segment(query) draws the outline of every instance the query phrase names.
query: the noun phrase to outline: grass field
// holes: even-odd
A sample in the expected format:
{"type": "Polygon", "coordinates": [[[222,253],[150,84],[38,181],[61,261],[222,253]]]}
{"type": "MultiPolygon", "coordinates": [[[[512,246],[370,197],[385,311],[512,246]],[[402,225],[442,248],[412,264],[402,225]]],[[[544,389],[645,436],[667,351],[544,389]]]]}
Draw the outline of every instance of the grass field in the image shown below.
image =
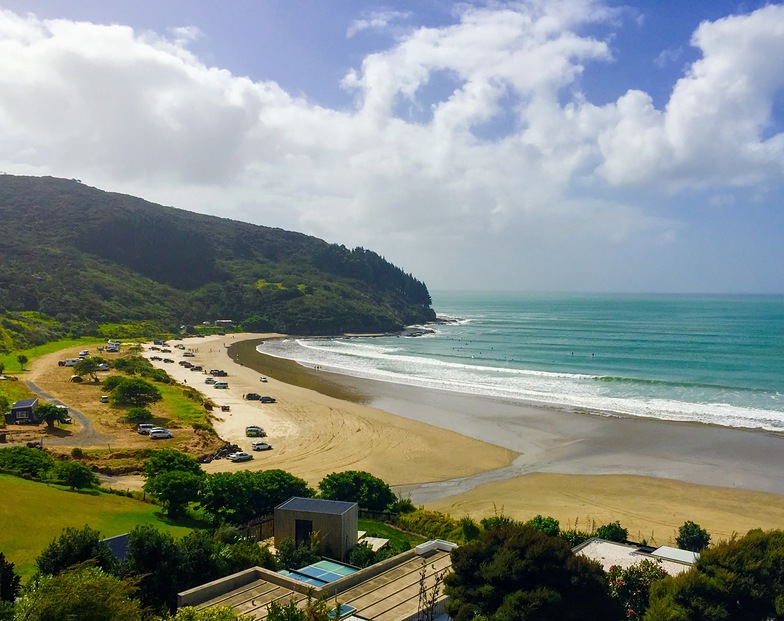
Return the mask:
{"type": "Polygon", "coordinates": [[[4,499],[0,505],[0,549],[11,562],[15,563],[17,572],[25,579],[35,572],[35,559],[48,544],[67,526],[82,527],[86,524],[99,531],[106,537],[126,533],[138,525],[152,525],[177,537],[193,530],[183,522],[174,523],[163,516],[159,506],[115,495],[96,492],[71,492],[57,486],[34,482],[7,475],[0,475],[0,498],[4,499]]]}

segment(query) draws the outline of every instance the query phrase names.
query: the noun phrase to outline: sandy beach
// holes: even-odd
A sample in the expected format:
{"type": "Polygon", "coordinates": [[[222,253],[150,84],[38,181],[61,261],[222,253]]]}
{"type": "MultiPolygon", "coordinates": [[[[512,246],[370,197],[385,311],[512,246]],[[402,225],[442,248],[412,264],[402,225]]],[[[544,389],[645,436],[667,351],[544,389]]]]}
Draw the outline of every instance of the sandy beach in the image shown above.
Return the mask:
{"type": "MultiPolygon", "coordinates": [[[[216,412],[215,426],[220,436],[249,450],[251,441],[243,432],[248,423],[264,426],[274,450],[256,453],[254,461],[237,465],[221,461],[207,465],[208,471],[281,467],[315,484],[328,472],[350,469],[367,470],[389,482],[417,504],[478,518],[500,510],[522,520],[539,513],[552,515],[567,524],[620,520],[634,534],[663,543],[670,542],[677,527],[688,519],[697,521],[719,538],[757,526],[767,528],[781,524],[784,517],[784,438],[776,434],[637,418],[622,418],[546,409],[466,395],[362,380],[316,371],[255,353],[255,344],[266,335],[239,334],[182,341],[196,356],[189,359],[207,369],[222,368],[228,372],[229,390],[217,390],[203,381],[207,376],[173,364],[156,363],[178,380],[203,391],[219,405],[230,405],[230,412],[216,412]],[[276,397],[275,405],[242,399],[249,391],[276,397]],[[269,379],[260,383],[261,373],[269,379]]],[[[181,350],[174,349],[175,362],[183,359],[181,350]]]]}

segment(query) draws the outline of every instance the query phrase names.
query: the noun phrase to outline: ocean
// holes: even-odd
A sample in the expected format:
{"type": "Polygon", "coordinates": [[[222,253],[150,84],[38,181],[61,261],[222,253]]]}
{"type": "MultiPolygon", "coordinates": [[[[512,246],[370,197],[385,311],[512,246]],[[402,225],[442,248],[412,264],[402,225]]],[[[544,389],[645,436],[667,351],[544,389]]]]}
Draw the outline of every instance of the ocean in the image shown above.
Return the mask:
{"type": "Polygon", "coordinates": [[[433,333],[415,337],[400,336],[271,340],[258,347],[263,353],[297,361],[303,365],[362,378],[465,393],[567,410],[586,410],[602,415],[621,415],[708,423],[732,427],[784,431],[784,296],[603,295],[434,292],[433,307],[445,323],[427,326],[433,333]]]}

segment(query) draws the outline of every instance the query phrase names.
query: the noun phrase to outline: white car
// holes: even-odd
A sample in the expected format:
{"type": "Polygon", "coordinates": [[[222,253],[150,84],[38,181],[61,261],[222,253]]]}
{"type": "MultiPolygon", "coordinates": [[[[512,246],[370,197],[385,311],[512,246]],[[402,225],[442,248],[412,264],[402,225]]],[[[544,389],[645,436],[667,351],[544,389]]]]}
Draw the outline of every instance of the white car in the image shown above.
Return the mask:
{"type": "Polygon", "coordinates": [[[266,383],[268,381],[266,376],[260,376],[260,382],[266,383]]]}
{"type": "Polygon", "coordinates": [[[263,441],[256,441],[251,444],[252,450],[256,451],[260,451],[271,450],[272,446],[268,443],[263,441]]]}
{"type": "Polygon", "coordinates": [[[207,377],[205,380],[205,384],[215,384],[216,382],[217,381],[213,378],[215,377],[207,377]]]}
{"type": "Polygon", "coordinates": [[[242,451],[238,451],[229,455],[229,459],[233,462],[241,462],[248,461],[253,459],[253,455],[242,451]]]}
{"type": "Polygon", "coordinates": [[[156,428],[149,431],[149,435],[150,439],[164,439],[173,438],[173,434],[170,430],[161,428],[156,428]]]}

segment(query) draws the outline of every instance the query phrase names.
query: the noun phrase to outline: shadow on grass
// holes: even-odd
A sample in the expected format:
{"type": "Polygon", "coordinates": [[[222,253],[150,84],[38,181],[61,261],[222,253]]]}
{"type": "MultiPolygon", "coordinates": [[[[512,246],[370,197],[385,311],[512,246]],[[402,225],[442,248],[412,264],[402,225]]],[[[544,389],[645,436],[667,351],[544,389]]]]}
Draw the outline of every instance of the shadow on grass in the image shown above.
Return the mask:
{"type": "Polygon", "coordinates": [[[191,515],[175,517],[170,517],[162,511],[155,511],[153,515],[161,522],[167,525],[172,526],[186,527],[192,529],[207,529],[212,525],[207,521],[191,515]]]}

